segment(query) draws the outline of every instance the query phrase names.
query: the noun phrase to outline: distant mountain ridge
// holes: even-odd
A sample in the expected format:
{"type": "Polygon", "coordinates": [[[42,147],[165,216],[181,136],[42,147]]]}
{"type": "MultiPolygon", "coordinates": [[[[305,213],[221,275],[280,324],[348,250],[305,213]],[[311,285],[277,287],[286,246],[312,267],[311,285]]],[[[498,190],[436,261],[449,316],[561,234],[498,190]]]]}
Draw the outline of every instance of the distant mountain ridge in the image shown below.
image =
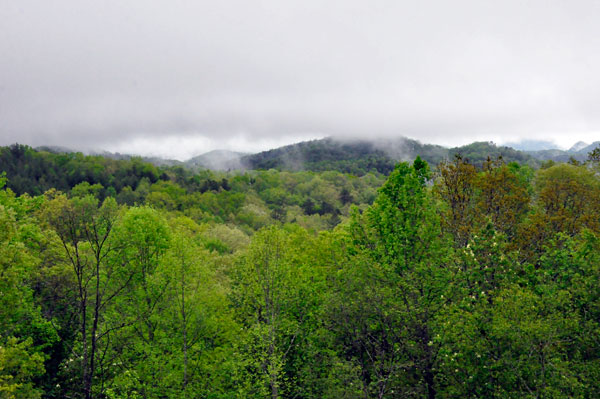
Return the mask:
{"type": "Polygon", "coordinates": [[[557,146],[554,142],[541,140],[522,140],[518,142],[509,142],[504,144],[504,146],[510,147],[520,151],[534,151],[549,150],[553,150],[557,148],[557,146]]]}
{"type": "Polygon", "coordinates": [[[463,146],[451,148],[429,144],[423,144],[417,140],[402,137],[395,139],[355,140],[330,138],[298,143],[247,156],[241,159],[243,165],[250,169],[310,170],[316,171],[333,170],[360,175],[371,171],[375,171],[386,174],[390,172],[398,161],[413,161],[418,155],[430,164],[435,165],[458,154],[477,165],[481,165],[489,157],[493,159],[501,157],[507,162],[515,161],[537,166],[537,161],[530,155],[506,146],[497,146],[490,142],[478,142],[463,146]]]}
{"type": "MultiPolygon", "coordinates": [[[[137,157],[156,166],[179,166],[190,169],[235,170],[257,169],[302,170],[322,171],[333,170],[359,175],[373,171],[386,174],[390,172],[398,161],[413,161],[417,155],[432,165],[436,165],[444,160],[453,158],[457,154],[480,166],[488,157],[493,159],[501,157],[507,162],[515,161],[537,167],[543,161],[567,162],[572,158],[581,162],[586,160],[588,153],[600,145],[600,141],[589,144],[580,141],[567,150],[552,148],[553,143],[545,141],[526,140],[508,145],[497,145],[491,142],[477,142],[462,146],[450,148],[432,144],[424,144],[417,140],[404,137],[381,139],[350,139],[329,137],[322,139],[296,143],[253,154],[222,150],[214,150],[199,155],[182,162],[158,157],[147,157],[101,151],[92,152],[92,154],[114,159],[127,160],[137,157]],[[520,150],[513,147],[529,150],[520,150]]],[[[42,146],[35,149],[57,153],[76,152],[65,147],[53,146],[42,146]]]]}
{"type": "Polygon", "coordinates": [[[591,151],[600,146],[600,141],[596,141],[590,144],[580,141],[567,150],[554,149],[534,151],[527,151],[525,152],[538,160],[543,161],[551,160],[557,162],[567,162],[572,158],[580,162],[585,161],[591,151]]]}

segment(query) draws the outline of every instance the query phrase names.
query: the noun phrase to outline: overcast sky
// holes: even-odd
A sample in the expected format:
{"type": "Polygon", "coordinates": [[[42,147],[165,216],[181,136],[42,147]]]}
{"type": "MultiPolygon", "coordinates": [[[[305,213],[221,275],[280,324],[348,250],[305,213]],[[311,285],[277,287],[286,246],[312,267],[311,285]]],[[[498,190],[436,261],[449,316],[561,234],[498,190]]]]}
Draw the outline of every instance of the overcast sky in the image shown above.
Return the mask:
{"type": "Polygon", "coordinates": [[[481,1],[282,0],[267,1],[97,0],[0,0],[0,144],[56,145],[185,158],[216,148],[255,151],[302,140],[327,136],[383,137],[408,136],[430,144],[457,145],[477,140],[504,142],[531,139],[552,140],[565,147],[579,140],[600,141],[600,1],[481,1]]]}

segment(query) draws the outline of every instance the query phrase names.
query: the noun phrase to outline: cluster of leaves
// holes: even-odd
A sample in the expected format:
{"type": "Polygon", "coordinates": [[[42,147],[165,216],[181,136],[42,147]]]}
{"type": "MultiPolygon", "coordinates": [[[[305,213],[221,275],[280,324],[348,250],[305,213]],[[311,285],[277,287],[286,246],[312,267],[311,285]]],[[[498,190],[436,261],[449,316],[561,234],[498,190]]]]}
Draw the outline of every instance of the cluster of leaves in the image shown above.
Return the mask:
{"type": "Polygon", "coordinates": [[[426,162],[398,163],[376,193],[370,190],[379,180],[374,176],[357,179],[334,172],[256,172],[227,177],[227,183],[213,175],[194,175],[171,169],[169,179],[146,185],[132,204],[117,196],[105,196],[92,184],[76,186],[67,194],[51,189],[41,196],[15,195],[9,188],[0,190],[0,395],[4,398],[397,398],[536,398],[565,397],[592,398],[600,396],[600,192],[597,163],[555,165],[536,171],[526,166],[488,159],[479,167],[459,157],[432,170],[426,162]],[[311,218],[335,214],[332,207],[350,215],[333,229],[306,228],[302,223],[311,218]],[[242,219],[266,204],[285,211],[245,231],[242,219]],[[295,220],[287,219],[297,207],[295,220]]]}

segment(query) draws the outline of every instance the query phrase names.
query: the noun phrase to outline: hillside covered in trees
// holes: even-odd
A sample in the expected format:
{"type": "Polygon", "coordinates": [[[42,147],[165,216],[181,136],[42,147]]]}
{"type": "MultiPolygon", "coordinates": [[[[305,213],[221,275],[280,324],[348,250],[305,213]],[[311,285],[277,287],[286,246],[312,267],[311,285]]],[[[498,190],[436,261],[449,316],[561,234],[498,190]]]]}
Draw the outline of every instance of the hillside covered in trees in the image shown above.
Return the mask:
{"type": "Polygon", "coordinates": [[[481,167],[487,159],[501,157],[507,162],[518,162],[534,166],[538,165],[538,161],[527,153],[508,147],[498,146],[489,142],[478,142],[463,146],[451,148],[428,144],[423,144],[416,140],[406,138],[390,139],[360,140],[327,138],[294,144],[255,154],[245,156],[241,158],[241,164],[251,169],[306,170],[318,171],[333,170],[360,175],[370,172],[389,174],[399,160],[411,162],[418,156],[430,164],[434,165],[458,155],[481,167]]]}
{"type": "MultiPolygon", "coordinates": [[[[600,156],[593,152],[586,163],[545,163],[535,170],[527,157],[512,163],[505,154],[485,154],[484,146],[476,144],[465,153],[431,164],[420,157],[386,166],[388,173],[367,173],[379,163],[346,171],[341,157],[314,167],[320,171],[253,170],[232,172],[191,171],[180,166],[155,166],[136,158],[119,160],[76,154],[56,154],[18,145],[0,149],[0,398],[481,398],[597,398],[600,391],[600,156]]],[[[341,147],[346,154],[361,155],[359,148],[341,147]]]]}
{"type": "MultiPolygon", "coordinates": [[[[505,146],[498,146],[491,142],[476,142],[463,146],[448,148],[438,145],[424,144],[416,140],[403,137],[388,139],[344,139],[331,137],[323,139],[301,142],[253,154],[247,154],[223,150],[211,151],[191,158],[183,162],[153,157],[141,157],[103,151],[93,156],[119,161],[132,161],[150,163],[157,167],[181,167],[194,171],[206,169],[217,171],[250,170],[266,170],[271,169],[291,171],[336,171],[361,176],[368,173],[390,174],[397,162],[402,161],[411,162],[418,156],[434,166],[457,155],[480,167],[489,158],[495,159],[501,157],[507,162],[517,162],[537,168],[543,161],[567,161],[572,157],[579,161],[585,161],[587,154],[595,148],[598,142],[581,149],[565,151],[558,150],[532,151],[521,151],[505,146]]],[[[37,147],[36,152],[68,156],[77,152],[63,147],[37,147]]],[[[16,148],[27,148],[17,144],[16,148]]]]}

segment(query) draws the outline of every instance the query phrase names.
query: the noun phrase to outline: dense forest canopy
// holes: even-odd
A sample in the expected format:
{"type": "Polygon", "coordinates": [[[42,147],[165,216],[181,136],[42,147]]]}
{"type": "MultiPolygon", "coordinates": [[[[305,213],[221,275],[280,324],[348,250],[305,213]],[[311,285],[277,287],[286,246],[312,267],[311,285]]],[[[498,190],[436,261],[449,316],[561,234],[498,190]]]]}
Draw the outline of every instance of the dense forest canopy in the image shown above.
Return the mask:
{"type": "Polygon", "coordinates": [[[600,391],[600,156],[592,152],[587,162],[545,163],[539,169],[490,154],[469,158],[459,154],[432,165],[421,158],[392,165],[386,173],[347,174],[348,170],[297,171],[193,172],[179,166],[154,166],[139,159],[117,160],[79,154],[56,154],[17,145],[0,149],[0,381],[0,398],[475,398],[597,398],[600,391]]]}

